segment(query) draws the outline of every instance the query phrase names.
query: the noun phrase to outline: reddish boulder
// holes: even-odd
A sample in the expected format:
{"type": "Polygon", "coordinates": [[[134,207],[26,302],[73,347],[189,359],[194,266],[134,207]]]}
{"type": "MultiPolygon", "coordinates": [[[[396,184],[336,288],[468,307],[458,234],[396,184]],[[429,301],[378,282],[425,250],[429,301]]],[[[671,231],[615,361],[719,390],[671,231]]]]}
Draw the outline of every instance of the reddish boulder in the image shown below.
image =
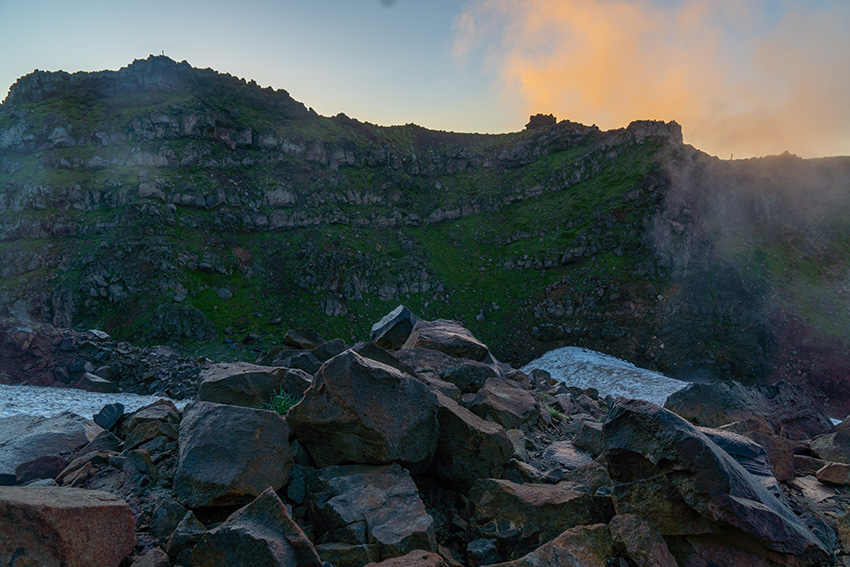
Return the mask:
{"type": "Polygon", "coordinates": [[[421,348],[439,351],[457,358],[465,358],[477,361],[482,361],[486,359],[489,353],[488,348],[472,335],[470,331],[465,328],[457,321],[439,319],[434,321],[421,321],[417,322],[402,348],[421,348]]]}
{"type": "Polygon", "coordinates": [[[34,565],[76,567],[117,567],[122,560],[131,553],[136,543],[135,520],[129,505],[123,500],[109,493],[71,488],[41,487],[0,487],[0,565],[34,565]]]}

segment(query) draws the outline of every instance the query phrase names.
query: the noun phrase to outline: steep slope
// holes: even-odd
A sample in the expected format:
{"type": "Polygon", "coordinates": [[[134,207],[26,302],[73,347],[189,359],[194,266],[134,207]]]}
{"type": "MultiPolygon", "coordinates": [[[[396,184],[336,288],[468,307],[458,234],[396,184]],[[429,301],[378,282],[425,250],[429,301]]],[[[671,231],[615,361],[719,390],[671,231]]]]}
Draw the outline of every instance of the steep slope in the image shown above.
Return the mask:
{"type": "Polygon", "coordinates": [[[17,81],[0,110],[0,314],[79,328],[100,327],[118,337],[176,344],[221,358],[243,348],[265,349],[291,327],[315,326],[328,336],[360,336],[376,319],[402,301],[424,317],[455,315],[505,359],[520,364],[555,346],[584,345],[675,376],[734,377],[748,382],[788,377],[821,385],[848,361],[845,291],[847,160],[804,161],[789,157],[724,163],[684,145],[676,123],[638,122],[610,133],[575,123],[533,120],[525,131],[500,136],[435,132],[413,125],[382,127],[347,118],[318,116],[285,93],[161,57],[150,57],[118,71],[73,74],[35,72],[17,81]]]}

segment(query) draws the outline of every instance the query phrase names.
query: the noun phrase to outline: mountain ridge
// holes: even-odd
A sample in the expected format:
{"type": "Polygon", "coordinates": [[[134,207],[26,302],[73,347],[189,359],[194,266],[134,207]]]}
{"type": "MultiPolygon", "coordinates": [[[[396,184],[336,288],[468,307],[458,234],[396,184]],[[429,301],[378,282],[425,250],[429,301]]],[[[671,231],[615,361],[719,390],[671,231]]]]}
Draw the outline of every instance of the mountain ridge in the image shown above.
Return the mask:
{"type": "Polygon", "coordinates": [[[762,382],[786,379],[803,384],[837,412],[850,410],[840,369],[850,358],[844,322],[846,311],[844,214],[848,209],[850,159],[801,160],[790,155],[726,162],[684,145],[679,124],[642,121],[608,132],[566,121],[508,134],[471,134],[431,131],[415,125],[376,126],[341,115],[323,118],[283,92],[155,55],[119,70],[79,74],[37,72],[16,81],[0,109],[0,257],[3,261],[0,315],[28,317],[65,327],[95,326],[151,342],[172,342],[224,357],[235,349],[266,347],[288,328],[333,322],[326,335],[350,337],[401,301],[425,316],[450,313],[485,338],[498,355],[516,364],[565,344],[593,348],[675,376],[762,382]]]}

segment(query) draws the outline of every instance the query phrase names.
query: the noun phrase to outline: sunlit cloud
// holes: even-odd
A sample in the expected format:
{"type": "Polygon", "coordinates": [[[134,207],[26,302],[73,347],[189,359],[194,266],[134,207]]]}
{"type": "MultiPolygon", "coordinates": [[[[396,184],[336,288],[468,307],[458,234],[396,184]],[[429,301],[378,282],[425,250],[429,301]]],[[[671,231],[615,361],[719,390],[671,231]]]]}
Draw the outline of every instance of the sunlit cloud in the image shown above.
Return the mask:
{"type": "Polygon", "coordinates": [[[805,156],[850,154],[850,37],[845,28],[850,19],[850,2],[825,0],[808,2],[781,0],[743,2],[724,0],[473,0],[456,21],[455,56],[471,65],[477,62],[494,73],[501,93],[518,106],[517,112],[525,115],[542,112],[608,129],[624,126],[636,119],[676,120],[683,125],[686,141],[714,155],[742,157],[780,153],[786,150],[805,156]]]}

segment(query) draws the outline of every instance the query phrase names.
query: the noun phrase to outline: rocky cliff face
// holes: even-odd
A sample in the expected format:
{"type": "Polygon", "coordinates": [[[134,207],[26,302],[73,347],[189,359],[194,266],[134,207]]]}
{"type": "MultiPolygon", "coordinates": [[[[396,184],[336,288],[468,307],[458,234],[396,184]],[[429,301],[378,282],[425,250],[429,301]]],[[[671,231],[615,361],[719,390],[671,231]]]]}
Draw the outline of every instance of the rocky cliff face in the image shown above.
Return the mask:
{"type": "Polygon", "coordinates": [[[778,376],[840,390],[837,369],[847,362],[842,221],[848,194],[847,160],[804,161],[789,157],[723,163],[682,144],[681,128],[675,123],[641,122],[610,132],[565,121],[545,120],[521,132],[496,136],[435,132],[413,125],[381,127],[345,117],[321,118],[285,93],[158,56],[116,71],[74,74],[34,72],[15,83],[0,111],[0,314],[82,328],[101,327],[119,338],[176,343],[224,358],[261,346],[289,327],[313,325],[331,336],[359,336],[370,323],[402,301],[426,316],[448,313],[466,322],[504,358],[519,364],[557,345],[589,346],[674,375],[765,380],[778,376]]]}

